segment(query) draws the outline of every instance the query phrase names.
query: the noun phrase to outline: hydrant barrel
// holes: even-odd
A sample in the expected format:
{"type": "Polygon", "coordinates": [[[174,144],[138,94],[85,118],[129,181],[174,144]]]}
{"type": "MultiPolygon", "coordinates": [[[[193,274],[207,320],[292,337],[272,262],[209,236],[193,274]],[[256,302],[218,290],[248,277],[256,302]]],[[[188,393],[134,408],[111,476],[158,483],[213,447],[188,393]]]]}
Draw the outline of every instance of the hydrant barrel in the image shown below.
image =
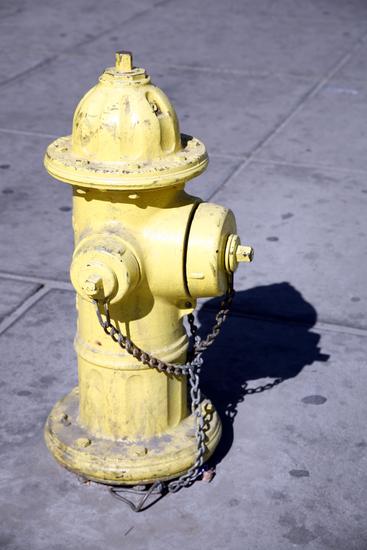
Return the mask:
{"type": "MultiPolygon", "coordinates": [[[[193,312],[198,298],[221,295],[226,292],[233,273],[241,261],[252,261],[252,248],[241,245],[233,213],[222,206],[204,202],[186,193],[184,188],[187,181],[204,171],[209,161],[204,144],[196,138],[180,133],[177,116],[167,96],[152,83],[145,70],[134,66],[130,52],[117,52],[115,67],[106,69],[95,86],[82,98],[75,111],[71,136],[61,137],[49,145],[45,157],[45,165],[50,175],[73,186],[73,223],[75,246],[70,273],[77,296],[78,323],[75,344],[78,361],[78,386],[56,404],[48,417],[45,429],[45,440],[52,454],[65,467],[95,481],[113,484],[135,484],[175,478],[194,465],[197,450],[195,441],[196,417],[191,413],[188,398],[187,377],[183,374],[167,374],[141,360],[141,353],[170,364],[182,365],[186,363],[189,342],[183,320],[186,315],[193,312]],[[112,320],[115,337],[100,326],[103,318],[112,320]],[[140,350],[138,355],[120,344],[122,340],[140,350]]],[[[208,399],[201,405],[211,410],[205,442],[205,460],[211,455],[220,439],[221,425],[219,417],[208,399]]]]}

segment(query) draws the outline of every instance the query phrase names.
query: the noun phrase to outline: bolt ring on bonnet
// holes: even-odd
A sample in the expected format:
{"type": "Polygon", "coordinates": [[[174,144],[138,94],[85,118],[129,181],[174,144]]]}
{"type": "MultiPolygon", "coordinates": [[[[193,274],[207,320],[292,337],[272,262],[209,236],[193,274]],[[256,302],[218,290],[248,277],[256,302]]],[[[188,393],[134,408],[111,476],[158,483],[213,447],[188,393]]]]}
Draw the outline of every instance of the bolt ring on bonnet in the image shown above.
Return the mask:
{"type": "Polygon", "coordinates": [[[89,161],[75,155],[72,151],[72,143],[71,136],[61,137],[48,146],[44,161],[45,167],[52,176],[67,183],[76,184],[81,187],[120,190],[157,189],[167,187],[185,182],[199,175],[207,168],[208,158],[205,146],[199,139],[181,133],[182,150],[169,157],[165,157],[151,162],[128,162],[104,163],[89,161]],[[77,172],[75,166],[79,167],[77,172]]]}

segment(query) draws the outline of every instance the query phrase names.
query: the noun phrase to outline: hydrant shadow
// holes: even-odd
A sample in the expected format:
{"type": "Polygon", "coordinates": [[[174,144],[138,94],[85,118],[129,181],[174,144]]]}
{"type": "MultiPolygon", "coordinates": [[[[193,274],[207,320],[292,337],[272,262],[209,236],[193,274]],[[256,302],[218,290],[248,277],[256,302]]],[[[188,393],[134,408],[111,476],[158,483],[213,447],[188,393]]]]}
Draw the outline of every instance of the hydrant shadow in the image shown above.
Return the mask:
{"type": "MultiPolygon", "coordinates": [[[[327,361],[329,356],[320,352],[319,345],[320,335],[311,330],[317,320],[317,312],[291,284],[284,282],[237,292],[233,303],[232,312],[227,320],[222,326],[221,332],[216,341],[206,352],[201,378],[201,385],[203,393],[212,400],[222,420],[223,432],[221,441],[208,466],[217,465],[227,454],[233,444],[233,426],[238,410],[238,404],[244,401],[247,395],[259,393],[272,389],[283,381],[297,376],[305,366],[310,365],[315,361],[327,361]],[[262,379],[258,384],[250,382],[262,379]]],[[[210,329],[213,323],[213,316],[220,306],[220,300],[214,299],[206,302],[199,312],[198,317],[201,325],[200,333],[203,337],[210,329]]]]}

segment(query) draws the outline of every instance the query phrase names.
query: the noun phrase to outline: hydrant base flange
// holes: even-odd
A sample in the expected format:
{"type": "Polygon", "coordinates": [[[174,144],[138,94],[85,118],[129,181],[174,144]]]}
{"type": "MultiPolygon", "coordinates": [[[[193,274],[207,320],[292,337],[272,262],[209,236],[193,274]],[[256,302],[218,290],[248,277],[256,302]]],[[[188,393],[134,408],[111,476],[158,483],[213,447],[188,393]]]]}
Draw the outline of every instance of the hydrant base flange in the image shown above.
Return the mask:
{"type": "MultiPolygon", "coordinates": [[[[92,435],[78,423],[79,405],[79,393],[77,387],[54,406],[48,418],[45,428],[45,440],[50,451],[58,462],[67,469],[97,482],[114,485],[132,485],[176,478],[188,470],[194,464],[196,456],[195,419],[191,414],[175,427],[158,437],[135,440],[122,439],[115,441],[92,435]]],[[[202,410],[208,426],[206,433],[206,460],[213,454],[221,435],[221,421],[211,402],[205,399],[202,404],[202,410]]]]}

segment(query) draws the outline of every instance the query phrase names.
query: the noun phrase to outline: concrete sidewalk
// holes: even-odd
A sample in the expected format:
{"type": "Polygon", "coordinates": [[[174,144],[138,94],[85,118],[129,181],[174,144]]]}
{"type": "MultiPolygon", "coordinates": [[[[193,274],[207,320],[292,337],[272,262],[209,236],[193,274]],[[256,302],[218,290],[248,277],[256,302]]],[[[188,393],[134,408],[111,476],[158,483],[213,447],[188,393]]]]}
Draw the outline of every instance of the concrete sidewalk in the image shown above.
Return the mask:
{"type": "MultiPolygon", "coordinates": [[[[217,0],[105,0],[66,0],[61,4],[43,0],[3,0],[0,4],[1,75],[0,150],[0,288],[1,404],[1,550],[131,549],[288,550],[299,547],[314,550],[367,550],[367,440],[366,427],[367,275],[366,246],[367,224],[367,4],[362,0],[230,0],[224,3],[217,0]],[[73,112],[80,97],[93,85],[104,68],[114,63],[115,49],[132,49],[136,65],[145,66],[155,83],[167,93],[177,110],[182,131],[198,136],[207,146],[211,160],[208,172],[188,185],[189,191],[234,209],[241,237],[256,249],[255,262],[239,271],[234,283],[238,291],[233,313],[215,347],[208,352],[202,388],[212,398],[224,421],[225,435],[216,456],[217,474],[212,484],[201,483],[163,499],[144,514],[135,514],[112,498],[103,486],[85,485],[55,464],[43,442],[43,424],[53,404],[76,384],[76,360],[72,345],[75,328],[74,296],[68,276],[72,247],[71,188],[49,178],[42,165],[44,150],[53,138],[70,133],[73,112]],[[264,385],[278,379],[282,382],[262,392],[264,385]]],[[[208,327],[217,304],[211,299],[197,312],[203,330],[208,327]]]]}

